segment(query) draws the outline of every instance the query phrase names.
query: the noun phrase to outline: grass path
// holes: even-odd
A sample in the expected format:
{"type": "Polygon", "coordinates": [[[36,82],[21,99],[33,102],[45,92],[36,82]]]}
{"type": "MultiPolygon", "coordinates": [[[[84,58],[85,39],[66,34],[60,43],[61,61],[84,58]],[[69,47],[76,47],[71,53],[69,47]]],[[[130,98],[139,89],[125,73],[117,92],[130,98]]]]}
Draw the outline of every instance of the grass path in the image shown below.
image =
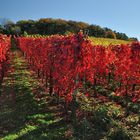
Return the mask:
{"type": "Polygon", "coordinates": [[[52,104],[52,100],[45,94],[43,90],[35,76],[29,68],[26,61],[19,50],[15,50],[10,53],[10,64],[2,85],[2,93],[0,97],[0,139],[5,140],[57,140],[61,140],[65,139],[66,140],[65,135],[65,133],[67,126],[66,124],[61,117],[60,111],[60,107],[55,105],[55,103],[52,104]],[[36,100],[36,95],[41,95],[41,97],[36,100]]]}

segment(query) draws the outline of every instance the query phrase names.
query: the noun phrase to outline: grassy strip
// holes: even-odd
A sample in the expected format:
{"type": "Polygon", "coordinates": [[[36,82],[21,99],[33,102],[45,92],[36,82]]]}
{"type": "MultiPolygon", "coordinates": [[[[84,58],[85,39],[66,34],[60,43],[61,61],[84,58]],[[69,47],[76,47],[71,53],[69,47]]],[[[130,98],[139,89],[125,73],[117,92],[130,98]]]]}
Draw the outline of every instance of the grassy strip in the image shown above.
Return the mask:
{"type": "Polygon", "coordinates": [[[9,70],[9,74],[8,75],[5,79],[3,85],[3,93],[4,98],[2,107],[0,111],[0,120],[2,123],[2,137],[1,135],[2,140],[13,140],[17,139],[44,140],[49,139],[47,140],[60,139],[66,139],[65,136],[65,132],[67,128],[67,124],[65,123],[64,122],[60,115],[57,115],[60,111],[55,104],[53,105],[50,104],[51,99],[39,88],[39,83],[35,77],[30,73],[27,63],[21,55],[19,51],[15,50],[13,52],[14,56],[13,60],[11,62],[11,69],[13,70],[9,70]],[[41,93],[43,94],[42,98],[38,102],[35,98],[36,94],[40,94],[41,93]],[[44,101],[44,103],[41,102],[44,101]],[[46,100],[47,97],[47,102],[46,100]]]}

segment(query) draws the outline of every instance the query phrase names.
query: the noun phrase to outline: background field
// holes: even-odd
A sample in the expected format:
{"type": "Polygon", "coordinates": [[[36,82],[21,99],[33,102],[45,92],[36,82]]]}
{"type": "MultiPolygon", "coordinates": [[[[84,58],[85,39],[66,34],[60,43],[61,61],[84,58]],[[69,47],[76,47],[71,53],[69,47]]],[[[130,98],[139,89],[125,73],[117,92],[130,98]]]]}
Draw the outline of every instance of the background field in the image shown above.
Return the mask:
{"type": "Polygon", "coordinates": [[[91,37],[90,38],[93,43],[93,45],[102,45],[107,46],[111,44],[114,45],[123,44],[127,44],[132,42],[130,41],[121,40],[115,39],[105,38],[101,38],[91,37]]]}

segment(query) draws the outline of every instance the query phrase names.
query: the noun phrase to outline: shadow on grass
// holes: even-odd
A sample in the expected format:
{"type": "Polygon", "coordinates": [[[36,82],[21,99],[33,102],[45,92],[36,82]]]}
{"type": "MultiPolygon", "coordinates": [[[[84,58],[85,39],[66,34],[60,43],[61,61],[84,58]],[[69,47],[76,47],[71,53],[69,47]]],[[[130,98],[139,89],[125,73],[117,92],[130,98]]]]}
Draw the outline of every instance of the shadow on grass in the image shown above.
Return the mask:
{"type": "Polygon", "coordinates": [[[23,140],[27,139],[34,140],[39,140],[37,139],[42,140],[66,140],[66,139],[64,134],[66,129],[66,125],[67,124],[63,123],[63,120],[59,120],[59,119],[54,120],[50,118],[48,119],[46,118],[42,119],[44,118],[40,119],[42,118],[38,119],[40,118],[36,119],[36,124],[37,122],[36,126],[32,126],[36,129],[34,129],[30,131],[29,131],[23,135],[22,135],[15,139],[18,140],[23,140]]]}
{"type": "Polygon", "coordinates": [[[24,139],[29,140],[41,140],[45,139],[50,140],[56,139],[55,140],[60,139],[61,140],[65,139],[66,140],[65,136],[65,132],[67,128],[67,125],[63,119],[58,115],[55,115],[58,113],[59,109],[54,105],[54,109],[52,104],[50,107],[49,97],[47,103],[46,100],[46,94],[41,91],[41,89],[37,80],[33,77],[31,75],[27,68],[28,66],[27,64],[21,56],[19,51],[14,50],[14,56],[15,54],[13,61],[11,61],[11,67],[15,68],[14,69],[12,73],[10,70],[9,76],[5,78],[3,85],[2,97],[0,97],[2,101],[0,104],[1,105],[0,110],[0,137],[4,140],[16,140],[14,139],[20,140],[24,139]],[[37,102],[35,99],[35,95],[32,91],[37,90],[38,93],[42,93],[43,95],[41,99],[37,102]]]}

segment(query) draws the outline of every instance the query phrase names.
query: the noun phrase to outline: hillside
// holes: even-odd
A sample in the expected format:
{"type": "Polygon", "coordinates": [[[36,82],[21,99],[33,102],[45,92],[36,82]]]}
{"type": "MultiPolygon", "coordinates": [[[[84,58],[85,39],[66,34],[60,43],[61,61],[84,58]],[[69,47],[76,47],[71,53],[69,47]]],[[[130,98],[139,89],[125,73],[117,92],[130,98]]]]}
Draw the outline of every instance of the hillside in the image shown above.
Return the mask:
{"type": "Polygon", "coordinates": [[[126,44],[131,43],[131,41],[121,40],[117,39],[103,38],[90,37],[90,38],[92,41],[94,45],[102,45],[107,46],[111,44],[115,45],[122,44],[126,44]]]}
{"type": "Polygon", "coordinates": [[[0,44],[1,48],[0,53],[0,106],[0,139],[5,140],[94,140],[102,140],[140,140],[140,93],[140,79],[140,72],[137,70],[140,69],[140,43],[136,42],[129,45],[119,45],[106,48],[103,45],[111,44],[130,43],[126,41],[106,39],[107,38],[90,38],[94,44],[103,44],[100,46],[92,45],[90,41],[87,41],[82,33],[80,33],[76,35],[61,36],[59,35],[46,37],[16,37],[12,38],[5,35],[0,35],[0,44]]]}
{"type": "MultiPolygon", "coordinates": [[[[15,23],[12,21],[7,19],[6,21],[4,18],[3,25],[3,26],[0,25],[0,33],[4,34],[21,35],[23,35],[25,31],[26,32],[30,35],[34,34],[47,35],[51,35],[58,34],[63,35],[71,33],[77,33],[81,30],[90,36],[95,37],[110,38],[114,39],[129,40],[137,41],[137,38],[133,37],[130,37],[124,33],[119,32],[114,30],[107,27],[101,27],[100,25],[92,24],[87,23],[79,21],[74,21],[70,20],[68,21],[64,19],[43,18],[42,18],[38,20],[20,20],[15,23]]],[[[1,23],[2,25],[2,21],[0,21],[1,23]]]]}

